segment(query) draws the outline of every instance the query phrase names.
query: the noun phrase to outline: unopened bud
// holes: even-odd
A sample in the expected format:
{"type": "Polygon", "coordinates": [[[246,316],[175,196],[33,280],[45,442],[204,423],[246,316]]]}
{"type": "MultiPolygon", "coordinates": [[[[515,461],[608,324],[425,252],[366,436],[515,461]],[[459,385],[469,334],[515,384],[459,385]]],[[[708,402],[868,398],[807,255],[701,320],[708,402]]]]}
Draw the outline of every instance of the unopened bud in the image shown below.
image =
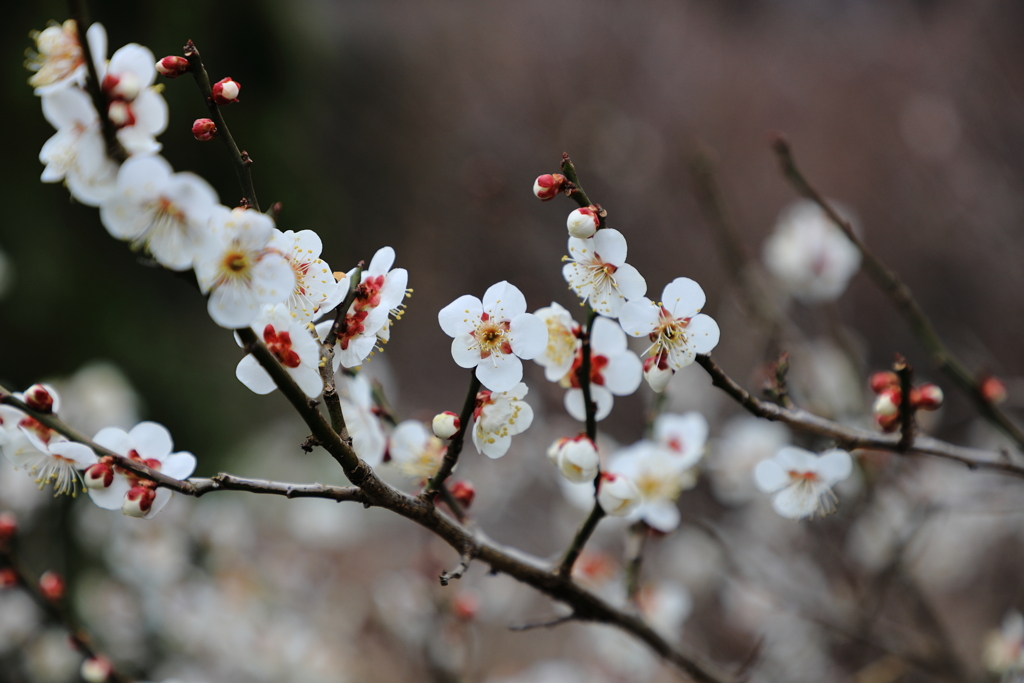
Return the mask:
{"type": "Polygon", "coordinates": [[[434,416],[432,423],[432,429],[435,435],[442,439],[450,439],[458,432],[461,426],[461,422],[458,415],[450,411],[446,411],[434,416]]]}
{"type": "Polygon", "coordinates": [[[911,405],[918,408],[926,410],[935,410],[941,407],[944,398],[942,390],[935,384],[928,383],[919,386],[911,391],[911,405]]]}
{"type": "Polygon", "coordinates": [[[224,105],[236,102],[240,91],[240,85],[229,77],[219,81],[212,86],[212,98],[217,105],[224,105]]]}
{"type": "Polygon", "coordinates": [[[663,392],[674,374],[674,370],[668,366],[666,357],[658,356],[652,356],[644,360],[644,378],[654,392],[659,393],[663,392]]]}
{"type": "Polygon", "coordinates": [[[114,476],[113,468],[109,465],[103,462],[99,462],[88,467],[83,474],[83,480],[86,487],[95,490],[101,490],[107,488],[112,484],[114,476]]]}
{"type": "Polygon", "coordinates": [[[129,490],[124,499],[122,506],[122,511],[124,515],[135,517],[145,517],[151,508],[155,497],[155,492],[152,488],[144,486],[135,486],[129,490]]]}
{"type": "Polygon", "coordinates": [[[39,587],[40,591],[45,598],[51,602],[57,602],[64,596],[65,590],[65,584],[63,578],[58,574],[52,570],[48,570],[41,575],[39,581],[39,587]]]}
{"type": "Polygon", "coordinates": [[[590,206],[577,209],[570,213],[567,220],[567,226],[570,236],[580,239],[585,239],[593,236],[596,232],[599,226],[598,207],[590,206]]]}
{"type": "Polygon", "coordinates": [[[563,190],[566,182],[565,176],[558,174],[545,174],[538,177],[535,182],[533,190],[535,194],[540,200],[547,201],[553,199],[557,194],[563,190]]]}
{"type": "Polygon", "coordinates": [[[104,78],[102,84],[102,89],[109,99],[116,100],[122,100],[130,102],[136,99],[140,93],[142,88],[142,83],[138,77],[132,72],[125,72],[119,75],[107,74],[104,78]]]}
{"type": "Polygon", "coordinates": [[[201,118],[195,120],[192,126],[192,133],[195,139],[201,141],[207,141],[213,139],[218,133],[216,125],[211,119],[205,118],[201,118]]]}
{"type": "Polygon", "coordinates": [[[108,680],[113,669],[111,662],[103,656],[87,658],[82,664],[80,670],[81,677],[88,683],[103,683],[108,680]]]}
{"type": "Polygon", "coordinates": [[[888,389],[894,387],[899,387],[900,383],[899,377],[893,371],[881,371],[872,374],[869,381],[871,389],[874,393],[879,394],[888,389]]]}
{"type": "Polygon", "coordinates": [[[453,601],[452,608],[455,615],[459,618],[465,620],[472,620],[479,611],[480,603],[479,595],[475,591],[469,590],[461,590],[453,601]]]}
{"type": "Polygon", "coordinates": [[[883,431],[888,433],[896,431],[899,427],[901,421],[899,413],[888,415],[875,414],[875,422],[883,431]]]}
{"type": "Polygon", "coordinates": [[[135,124],[136,120],[133,111],[127,102],[120,100],[111,101],[108,108],[108,117],[115,127],[120,128],[131,126],[135,124]]]}
{"type": "Polygon", "coordinates": [[[16,586],[18,583],[18,577],[16,572],[10,567],[0,569],[0,589],[4,589],[16,586]]]}
{"type": "Polygon", "coordinates": [[[641,504],[641,495],[637,487],[631,479],[622,475],[606,472],[602,472],[600,481],[598,486],[597,501],[606,514],[613,516],[628,516],[641,504]]]}
{"type": "Polygon", "coordinates": [[[156,70],[162,75],[168,78],[173,79],[178,77],[189,71],[190,67],[188,60],[180,56],[168,56],[163,58],[156,63],[156,70]]]}
{"type": "Polygon", "coordinates": [[[31,408],[42,413],[51,413],[56,412],[59,407],[59,403],[55,405],[57,400],[57,395],[53,387],[47,384],[37,383],[28,388],[24,393],[24,402],[31,408]]]}
{"type": "Polygon", "coordinates": [[[471,505],[475,497],[475,489],[471,482],[461,480],[453,483],[449,490],[452,496],[463,508],[468,509],[471,505]]]}
{"type": "Polygon", "coordinates": [[[875,416],[888,417],[899,414],[899,406],[902,401],[901,391],[897,388],[892,388],[882,392],[876,399],[873,405],[872,411],[875,416]]]}
{"type": "Polygon", "coordinates": [[[600,462],[596,445],[586,435],[582,434],[573,438],[559,440],[556,444],[554,458],[560,472],[570,481],[579,483],[593,480],[597,474],[600,462]]]}
{"type": "Polygon", "coordinates": [[[1007,390],[1005,385],[1001,380],[991,375],[983,379],[979,387],[979,391],[982,397],[989,403],[994,405],[999,404],[1005,401],[1007,397],[1007,390]]]}
{"type": "Polygon", "coordinates": [[[0,546],[14,537],[18,529],[17,517],[13,512],[9,511],[0,512],[0,546]]]}

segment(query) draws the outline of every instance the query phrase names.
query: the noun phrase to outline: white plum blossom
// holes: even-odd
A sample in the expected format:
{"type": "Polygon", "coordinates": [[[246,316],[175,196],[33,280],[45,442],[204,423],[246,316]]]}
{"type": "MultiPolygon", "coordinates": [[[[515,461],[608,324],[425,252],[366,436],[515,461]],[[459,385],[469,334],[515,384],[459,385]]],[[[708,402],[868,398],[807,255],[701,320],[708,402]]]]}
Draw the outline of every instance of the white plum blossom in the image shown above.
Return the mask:
{"type": "Polygon", "coordinates": [[[493,459],[501,457],[507,452],[511,442],[511,437],[523,432],[533,423],[533,411],[530,405],[522,400],[528,392],[526,384],[521,382],[506,392],[480,391],[477,396],[476,408],[474,412],[475,423],[472,435],[473,442],[478,451],[493,459]]]}
{"type": "Polygon", "coordinates": [[[647,288],[646,282],[637,269],[625,263],[627,246],[624,236],[615,229],[602,229],[588,239],[569,238],[568,243],[569,256],[564,257],[563,276],[572,290],[600,314],[615,319],[626,301],[643,297],[647,288]]]}
{"type": "Polygon", "coordinates": [[[631,519],[640,519],[653,528],[666,533],[674,530],[679,525],[680,515],[675,502],[682,490],[693,486],[695,480],[689,475],[687,463],[669,451],[650,441],[643,440],[616,453],[609,462],[607,471],[631,479],[640,492],[641,502],[630,516],[631,519]]]}
{"type": "MultiPolygon", "coordinates": [[[[354,298],[341,323],[334,353],[334,367],[352,368],[358,366],[372,353],[379,343],[387,343],[392,315],[397,318],[401,316],[402,302],[407,293],[408,273],[404,268],[391,269],[395,259],[395,253],[392,247],[383,247],[377,251],[369,265],[361,274],[360,284],[356,286],[354,298]]],[[[355,274],[354,268],[338,285],[343,299],[355,274]]],[[[317,332],[321,339],[325,339],[334,321],[325,321],[316,326],[317,332]]]]}
{"type": "Polygon", "coordinates": [[[352,376],[341,372],[335,379],[343,415],[356,454],[371,467],[377,467],[382,463],[387,446],[387,439],[375,410],[371,382],[361,373],[352,376]]]}
{"type": "Polygon", "coordinates": [[[133,249],[146,249],[158,263],[170,269],[179,271],[191,269],[196,254],[204,240],[208,222],[219,202],[216,192],[203,178],[188,172],[174,173],[170,164],[160,156],[137,156],[128,159],[120,168],[115,189],[100,207],[101,221],[113,237],[131,242],[133,249]]]}
{"type": "MultiPolygon", "coordinates": [[[[76,22],[70,19],[61,24],[52,24],[42,31],[29,34],[36,43],[36,51],[29,51],[26,66],[33,73],[28,83],[34,87],[36,95],[46,95],[64,88],[84,84],[87,74],[84,52],[79,42],[76,22]]],[[[92,55],[105,55],[107,48],[107,38],[104,27],[100,24],[94,22],[85,33],[92,55]]]]}
{"type": "MultiPolygon", "coordinates": [[[[811,303],[835,300],[844,292],[849,281],[859,268],[861,260],[861,252],[846,235],[814,201],[800,200],[781,211],[773,233],[764,244],[763,257],[766,267],[782,284],[791,295],[804,302],[811,303]]],[[[850,213],[840,208],[839,213],[846,219],[850,213]]]]}
{"type": "Polygon", "coordinates": [[[108,62],[102,62],[106,52],[93,53],[98,62],[98,69],[102,92],[108,99],[108,117],[117,130],[117,138],[129,154],[156,154],[162,147],[154,138],[166,129],[168,121],[168,108],[165,100],[153,83],[157,75],[153,53],[147,48],[133,43],[124,46],[116,51],[108,62]]]}
{"type": "Polygon", "coordinates": [[[74,496],[81,479],[79,471],[96,462],[96,455],[88,447],[68,441],[65,437],[47,427],[32,417],[10,406],[2,405],[0,409],[0,449],[16,470],[22,470],[34,478],[40,490],[47,484],[53,484],[54,495],[67,494],[74,496]]]}
{"type": "Polygon", "coordinates": [[[291,294],[295,285],[295,274],[287,260],[269,245],[275,230],[271,217],[254,210],[238,208],[232,211],[220,206],[214,212],[209,224],[210,232],[208,239],[197,253],[194,266],[198,283],[203,293],[209,293],[208,311],[212,319],[223,328],[235,329],[248,326],[261,311],[263,304],[276,304],[285,301],[291,294]]]}
{"type": "Polygon", "coordinates": [[[64,181],[73,197],[78,201],[88,206],[99,206],[114,190],[119,166],[107,156],[106,145],[100,127],[99,118],[87,93],[79,88],[65,88],[42,96],[42,109],[44,116],[58,131],[44,143],[39,155],[40,160],[45,166],[40,180],[48,183],[64,181]]]}
{"type": "MultiPolygon", "coordinates": [[[[110,456],[102,456],[97,463],[88,468],[85,473],[85,480],[91,498],[96,505],[104,509],[112,510],[121,509],[124,514],[149,519],[155,516],[170,500],[172,493],[169,489],[155,486],[152,482],[139,478],[131,472],[118,467],[110,456]]],[[[104,428],[94,436],[93,441],[113,452],[145,465],[175,479],[183,480],[194,472],[196,465],[196,457],[187,451],[172,453],[173,442],[168,430],[160,424],[152,422],[140,422],[128,432],[115,428],[104,428]]]]}
{"type": "MultiPolygon", "coordinates": [[[[693,280],[681,277],[674,280],[664,288],[661,303],[654,303],[645,297],[626,303],[618,318],[625,332],[634,337],[648,336],[652,344],[646,351],[644,370],[649,371],[655,367],[663,371],[667,368],[673,372],[692,363],[697,354],[708,354],[718,343],[721,334],[717,323],[710,317],[699,312],[707,301],[702,288],[693,280]]],[[[653,388],[657,391],[663,389],[668,378],[663,373],[655,375],[666,382],[651,382],[653,388]]]]}
{"type": "MultiPolygon", "coordinates": [[[[295,319],[286,304],[265,305],[262,311],[250,325],[253,330],[296,383],[309,398],[316,398],[323,391],[323,383],[319,371],[320,347],[313,335],[309,324],[295,319]]],[[[269,394],[277,388],[272,378],[252,354],[248,354],[236,366],[236,376],[244,385],[257,394],[269,394]]]]}
{"type": "Polygon", "coordinates": [[[532,360],[545,368],[545,376],[548,381],[559,382],[564,379],[574,365],[580,343],[579,335],[581,327],[564,307],[554,302],[549,306],[537,310],[533,313],[544,322],[548,330],[547,344],[543,352],[532,360]]]}
{"type": "Polygon", "coordinates": [[[483,386],[495,392],[509,391],[521,381],[523,373],[521,359],[533,359],[542,353],[547,343],[547,329],[545,323],[535,315],[527,313],[526,300],[520,290],[505,280],[487,288],[482,301],[471,295],[461,296],[439,312],[438,319],[442,330],[454,339],[450,348],[455,362],[462,368],[475,368],[476,376],[483,386]]]}
{"type": "Polygon", "coordinates": [[[652,432],[653,439],[657,445],[675,457],[680,468],[686,470],[695,466],[704,455],[709,429],[708,420],[700,413],[692,411],[684,414],[663,413],[654,420],[652,432]]]}
{"type": "Polygon", "coordinates": [[[782,517],[794,520],[826,516],[836,510],[837,499],[831,489],[835,484],[849,477],[852,471],[852,459],[846,451],[834,449],[818,455],[797,447],[788,446],[783,448],[772,459],[760,462],[754,470],[754,479],[757,486],[763,492],[772,494],[772,507],[782,517]]]}
{"type": "Polygon", "coordinates": [[[295,273],[296,284],[287,304],[293,316],[303,321],[311,319],[319,313],[329,311],[341,303],[348,291],[348,278],[339,283],[335,278],[328,264],[321,259],[322,242],[319,236],[312,230],[276,232],[271,241],[271,247],[277,250],[287,259],[295,273]]]}
{"type": "MultiPolygon", "coordinates": [[[[610,413],[614,401],[613,396],[626,396],[635,392],[640,385],[643,368],[638,356],[627,348],[627,339],[621,328],[612,320],[597,316],[591,329],[590,342],[591,357],[590,364],[590,398],[596,405],[595,420],[602,420],[610,413]]],[[[576,420],[586,421],[586,407],[577,371],[582,365],[582,346],[578,352],[571,370],[565,377],[570,387],[563,398],[567,412],[576,420]]]]}
{"type": "Polygon", "coordinates": [[[575,437],[558,439],[550,446],[547,452],[549,458],[567,480],[574,483],[592,482],[598,474],[600,462],[597,446],[584,433],[575,437]]]}
{"type": "Polygon", "coordinates": [[[439,468],[447,448],[443,441],[431,433],[423,423],[415,420],[406,420],[397,425],[390,437],[388,451],[392,465],[405,475],[420,484],[424,484],[439,468]]]}
{"type": "Polygon", "coordinates": [[[638,508],[641,502],[641,495],[638,489],[631,479],[622,475],[609,472],[602,472],[597,492],[597,500],[603,511],[610,516],[629,516],[638,508]]]}

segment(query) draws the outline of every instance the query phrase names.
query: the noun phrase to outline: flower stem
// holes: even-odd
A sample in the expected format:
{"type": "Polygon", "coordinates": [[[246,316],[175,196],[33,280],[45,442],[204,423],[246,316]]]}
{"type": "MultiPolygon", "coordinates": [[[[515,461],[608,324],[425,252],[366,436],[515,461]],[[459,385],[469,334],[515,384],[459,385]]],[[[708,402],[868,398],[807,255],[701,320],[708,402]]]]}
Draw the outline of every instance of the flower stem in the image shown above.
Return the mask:
{"type": "Polygon", "coordinates": [[[466,434],[476,406],[477,396],[481,386],[474,367],[471,371],[471,379],[462,410],[459,417],[460,423],[459,429],[451,438],[440,467],[433,477],[429,481],[421,496],[428,497],[434,492],[438,491],[451,474],[456,465],[463,446],[466,434]]]}

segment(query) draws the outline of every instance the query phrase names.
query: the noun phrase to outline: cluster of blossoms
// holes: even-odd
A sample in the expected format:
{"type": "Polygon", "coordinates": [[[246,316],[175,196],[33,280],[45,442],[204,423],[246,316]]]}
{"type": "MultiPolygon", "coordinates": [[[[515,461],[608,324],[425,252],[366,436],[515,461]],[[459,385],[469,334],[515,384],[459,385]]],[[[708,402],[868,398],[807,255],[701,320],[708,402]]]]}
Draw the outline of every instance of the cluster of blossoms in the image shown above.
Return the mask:
{"type": "MultiPolygon", "coordinates": [[[[885,432],[893,432],[898,430],[900,425],[900,407],[903,401],[900,379],[896,373],[891,371],[881,371],[873,374],[870,379],[870,387],[877,396],[872,408],[875,423],[885,432]]],[[[909,395],[909,405],[914,410],[938,410],[943,402],[943,392],[936,384],[926,383],[911,388],[909,395]]]]}
{"type": "MultiPolygon", "coordinates": [[[[86,487],[92,500],[100,507],[107,509],[120,509],[128,516],[151,518],[165,506],[172,494],[169,489],[156,487],[154,482],[136,475],[111,455],[98,455],[91,447],[73,441],[29,415],[9,405],[0,405],[0,449],[16,470],[25,470],[41,487],[51,483],[56,494],[75,495],[80,484],[86,487]]],[[[172,453],[172,441],[167,429],[156,423],[144,422],[137,425],[128,433],[116,428],[102,428],[92,439],[99,446],[169,477],[181,480],[191,475],[196,465],[196,458],[189,452],[172,453]]],[[[60,398],[53,386],[38,383],[15,397],[40,413],[56,416],[60,406],[60,398]]]]}

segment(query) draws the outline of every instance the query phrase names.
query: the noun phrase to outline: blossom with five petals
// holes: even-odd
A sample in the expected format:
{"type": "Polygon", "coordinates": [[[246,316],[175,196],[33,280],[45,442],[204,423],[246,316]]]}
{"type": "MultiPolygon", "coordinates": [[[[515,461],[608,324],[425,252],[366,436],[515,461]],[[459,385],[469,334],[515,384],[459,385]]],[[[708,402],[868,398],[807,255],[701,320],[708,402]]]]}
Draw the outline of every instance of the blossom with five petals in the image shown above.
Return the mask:
{"type": "Polygon", "coordinates": [[[814,518],[829,515],[836,510],[837,499],[830,487],[849,477],[852,471],[852,460],[848,452],[838,449],[827,451],[819,456],[803,449],[786,445],[771,459],[760,462],[754,470],[754,480],[759,489],[772,495],[772,507],[780,516],[790,519],[814,518]]]}
{"type": "Polygon", "coordinates": [[[291,295],[286,303],[293,317],[303,321],[311,319],[319,313],[328,311],[336,307],[344,298],[348,290],[348,281],[347,277],[340,283],[336,280],[328,264],[321,259],[322,242],[319,236],[312,230],[275,232],[269,245],[280,252],[288,261],[295,273],[296,283],[291,295]]]}
{"type": "Polygon", "coordinates": [[[406,420],[397,425],[390,437],[388,451],[391,463],[406,476],[421,484],[425,483],[439,468],[447,448],[444,442],[433,434],[423,423],[415,420],[406,420]]]}
{"type": "MultiPolygon", "coordinates": [[[[251,327],[296,383],[309,398],[315,398],[323,391],[323,385],[319,370],[320,348],[312,333],[309,324],[295,320],[286,304],[264,305],[263,311],[252,322],[251,327]]],[[[275,382],[253,355],[249,353],[236,366],[236,376],[244,385],[257,394],[269,394],[277,388],[275,382]]]]}
{"type": "Polygon", "coordinates": [[[569,256],[564,257],[563,275],[572,290],[600,314],[613,318],[618,317],[620,309],[626,301],[642,297],[646,292],[647,284],[636,268],[625,263],[627,247],[625,238],[619,231],[605,228],[586,239],[569,238],[568,243],[569,256]]]}
{"type": "Polygon", "coordinates": [[[505,280],[487,288],[482,301],[471,295],[461,296],[439,312],[439,323],[443,331],[453,338],[451,349],[455,362],[463,368],[476,368],[476,375],[483,386],[495,392],[504,392],[512,389],[521,381],[523,372],[521,359],[532,359],[542,353],[547,343],[548,334],[546,324],[535,315],[526,312],[526,300],[520,290],[505,280]]]}

